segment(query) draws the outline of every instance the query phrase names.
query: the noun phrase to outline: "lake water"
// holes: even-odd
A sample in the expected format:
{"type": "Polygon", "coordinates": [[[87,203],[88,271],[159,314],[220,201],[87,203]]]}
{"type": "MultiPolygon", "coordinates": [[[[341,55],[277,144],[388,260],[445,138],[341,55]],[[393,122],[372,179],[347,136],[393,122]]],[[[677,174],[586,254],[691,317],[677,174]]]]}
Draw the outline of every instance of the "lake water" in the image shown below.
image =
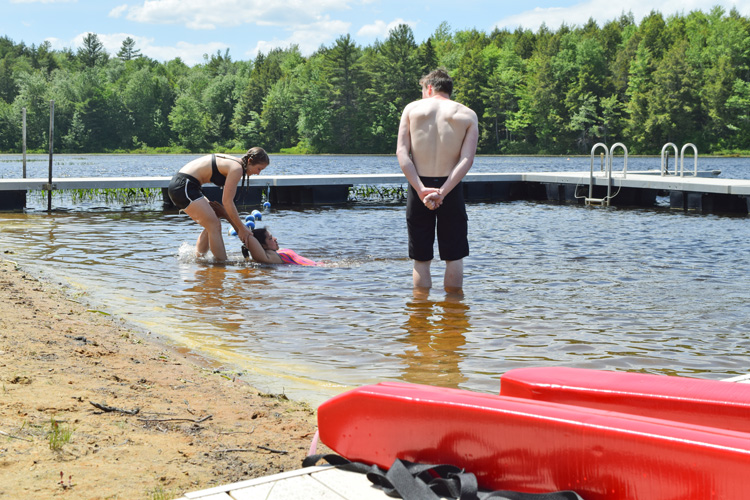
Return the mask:
{"type": "MultiPolygon", "coordinates": [[[[531,202],[469,204],[471,256],[465,260],[464,297],[453,297],[436,287],[428,296],[415,296],[411,286],[411,261],[407,258],[404,206],[397,202],[359,202],[343,207],[273,208],[262,217],[282,245],[326,264],[320,267],[264,266],[242,262],[237,239],[226,237],[231,263],[219,266],[193,258],[199,227],[186,216],[157,204],[107,208],[97,201],[74,206],[58,197],[53,213],[45,213],[46,198],[23,213],[0,213],[0,251],[29,271],[72,286],[94,308],[115,315],[189,350],[202,353],[261,389],[316,403],[351,387],[384,380],[399,380],[497,393],[500,375],[508,369],[527,366],[565,366],[672,374],[717,379],[747,372],[750,353],[750,217],[705,215],[660,209],[598,208],[531,202]]],[[[170,175],[193,156],[58,156],[60,176],[170,175]]],[[[399,172],[394,157],[306,157],[274,155],[268,174],[399,172]]],[[[480,157],[475,172],[588,170],[589,158],[536,158],[480,157]]],[[[750,178],[747,159],[700,158],[699,170],[722,170],[722,177],[750,178]]],[[[0,177],[18,177],[18,157],[1,156],[0,177]]],[[[627,170],[658,169],[659,158],[630,158],[627,170]]],[[[40,159],[29,163],[30,177],[45,177],[47,165],[40,159]]],[[[444,265],[433,263],[433,280],[440,285],[444,265]]]]}
{"type": "MultiPolygon", "coordinates": [[[[62,154],[53,156],[53,176],[58,177],[88,177],[171,176],[183,165],[197,156],[193,155],[80,155],[62,154]]],[[[271,155],[271,166],[264,172],[270,175],[401,173],[395,156],[324,156],[271,155]]],[[[499,172],[504,173],[535,172],[589,171],[591,162],[589,157],[549,157],[481,156],[477,157],[471,172],[499,172]]],[[[723,178],[750,179],[750,158],[731,158],[701,157],[698,161],[698,170],[720,170],[723,178]]],[[[20,178],[22,174],[22,155],[0,155],[0,178],[20,178]]],[[[48,155],[27,155],[27,178],[47,178],[49,167],[48,155]]],[[[660,170],[660,157],[628,157],[627,170],[660,170]]],[[[613,158],[613,172],[620,172],[625,162],[621,156],[613,158]]],[[[688,154],[684,161],[684,170],[693,172],[695,160],[688,154]]],[[[669,159],[669,171],[674,172],[674,160],[669,159]]],[[[601,165],[597,156],[595,169],[601,165]]]]}

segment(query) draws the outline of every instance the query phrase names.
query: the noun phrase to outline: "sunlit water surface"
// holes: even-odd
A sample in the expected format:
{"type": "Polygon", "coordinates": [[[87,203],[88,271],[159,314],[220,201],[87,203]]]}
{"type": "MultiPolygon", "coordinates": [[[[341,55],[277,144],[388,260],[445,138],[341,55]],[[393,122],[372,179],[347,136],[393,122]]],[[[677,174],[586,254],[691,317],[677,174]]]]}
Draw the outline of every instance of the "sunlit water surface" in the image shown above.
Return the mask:
{"type": "MultiPolygon", "coordinates": [[[[317,403],[349,387],[385,380],[399,380],[490,392],[499,390],[499,376],[510,368],[553,365],[687,375],[716,379],[747,372],[750,352],[750,303],[746,277],[750,275],[750,220],[746,217],[689,214],[662,209],[605,209],[523,202],[469,204],[471,256],[465,260],[465,297],[453,297],[435,287],[428,296],[415,296],[411,286],[411,262],[406,256],[405,208],[399,203],[355,203],[345,207],[273,209],[262,218],[282,245],[326,264],[320,267],[264,266],[242,262],[237,239],[226,237],[232,263],[219,265],[193,257],[198,226],[185,215],[157,206],[110,208],[96,206],[60,207],[49,215],[37,206],[24,213],[0,213],[0,250],[28,270],[75,287],[95,308],[125,319],[175,343],[208,356],[262,389],[317,403]]],[[[433,264],[433,279],[439,285],[444,265],[433,264]]],[[[355,160],[323,157],[340,165],[355,160]]],[[[374,163],[394,160],[373,156],[374,163]]]]}

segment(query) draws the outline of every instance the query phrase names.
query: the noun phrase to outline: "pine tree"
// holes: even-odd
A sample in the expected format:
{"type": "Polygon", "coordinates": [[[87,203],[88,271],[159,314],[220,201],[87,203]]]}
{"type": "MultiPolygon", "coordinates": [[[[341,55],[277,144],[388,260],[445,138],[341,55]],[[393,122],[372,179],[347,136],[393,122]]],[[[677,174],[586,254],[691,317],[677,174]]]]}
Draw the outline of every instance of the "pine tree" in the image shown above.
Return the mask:
{"type": "Polygon", "coordinates": [[[108,56],[103,45],[95,33],[88,33],[84,39],[82,47],[78,48],[77,55],[78,59],[87,67],[93,67],[100,63],[107,62],[108,56]]]}
{"type": "Polygon", "coordinates": [[[141,57],[140,49],[135,49],[135,40],[128,36],[122,43],[121,47],[117,54],[117,57],[124,61],[127,61],[141,57]]]}

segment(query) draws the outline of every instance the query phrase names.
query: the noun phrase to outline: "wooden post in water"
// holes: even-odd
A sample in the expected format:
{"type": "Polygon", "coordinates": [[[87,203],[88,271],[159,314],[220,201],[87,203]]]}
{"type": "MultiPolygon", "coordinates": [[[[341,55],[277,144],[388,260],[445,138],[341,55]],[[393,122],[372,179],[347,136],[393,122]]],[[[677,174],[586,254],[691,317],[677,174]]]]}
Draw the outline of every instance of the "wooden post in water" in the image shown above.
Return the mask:
{"type": "Polygon", "coordinates": [[[26,146],[26,110],[25,106],[22,110],[22,159],[23,157],[22,164],[22,178],[26,178],[27,174],[26,151],[27,151],[26,146]]]}
{"type": "Polygon", "coordinates": [[[50,100],[50,121],[49,144],[49,154],[48,183],[47,187],[48,191],[48,212],[50,212],[52,207],[52,176],[53,154],[54,123],[54,100],[50,100]]]}

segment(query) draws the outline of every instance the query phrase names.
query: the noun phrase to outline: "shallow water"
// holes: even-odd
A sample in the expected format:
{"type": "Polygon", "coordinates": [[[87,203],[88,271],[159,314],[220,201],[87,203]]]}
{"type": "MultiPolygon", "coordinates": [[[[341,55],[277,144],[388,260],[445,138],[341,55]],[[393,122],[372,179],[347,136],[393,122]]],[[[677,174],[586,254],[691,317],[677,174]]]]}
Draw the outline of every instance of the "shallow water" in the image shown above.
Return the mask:
{"type": "MultiPolygon", "coordinates": [[[[116,315],[245,373],[244,378],[260,388],[316,403],[347,388],[383,380],[400,380],[497,393],[500,374],[514,367],[554,365],[688,375],[717,379],[746,372],[750,345],[750,295],[746,283],[750,270],[749,218],[690,214],[662,209],[589,208],[522,202],[469,204],[471,256],[465,260],[465,297],[449,296],[436,287],[428,296],[414,296],[411,285],[411,263],[407,257],[404,206],[398,203],[359,203],[337,208],[273,209],[262,218],[282,245],[327,264],[321,267],[263,266],[242,262],[236,238],[225,238],[233,261],[223,266],[195,260],[193,250],[199,227],[184,215],[155,206],[46,212],[0,213],[0,251],[30,270],[76,287],[92,307],[116,315]]],[[[439,285],[444,267],[436,261],[432,277],[439,285]]]]}

